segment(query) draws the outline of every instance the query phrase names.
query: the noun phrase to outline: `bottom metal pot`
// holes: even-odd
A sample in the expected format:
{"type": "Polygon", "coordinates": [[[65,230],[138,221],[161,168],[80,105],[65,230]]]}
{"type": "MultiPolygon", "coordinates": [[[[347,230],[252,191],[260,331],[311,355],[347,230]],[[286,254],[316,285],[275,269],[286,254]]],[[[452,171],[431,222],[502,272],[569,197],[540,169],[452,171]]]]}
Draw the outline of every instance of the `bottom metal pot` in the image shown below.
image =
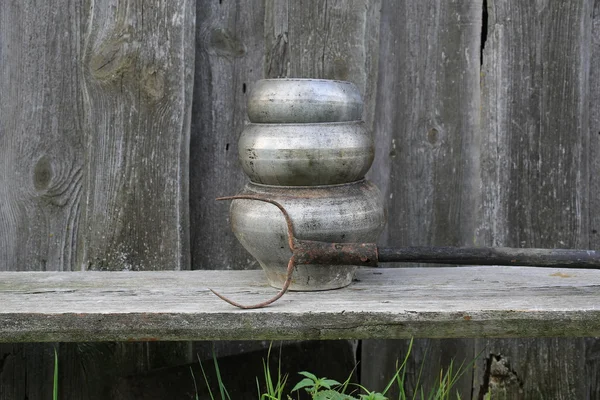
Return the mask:
{"type": "MultiPolygon", "coordinates": [[[[282,204],[294,222],[295,234],[298,239],[332,242],[376,242],[385,224],[385,213],[381,195],[376,186],[365,180],[352,183],[339,185],[296,187],[271,186],[249,183],[240,194],[255,195],[274,200],[282,204]]],[[[237,199],[232,202],[230,212],[232,228],[234,233],[243,246],[257,259],[264,270],[271,286],[281,288],[285,280],[287,265],[291,255],[287,240],[287,229],[283,215],[274,205],[258,201],[237,199]]],[[[356,266],[299,265],[295,267],[290,290],[303,291],[311,291],[341,288],[350,284],[356,270],[356,266]]]]}

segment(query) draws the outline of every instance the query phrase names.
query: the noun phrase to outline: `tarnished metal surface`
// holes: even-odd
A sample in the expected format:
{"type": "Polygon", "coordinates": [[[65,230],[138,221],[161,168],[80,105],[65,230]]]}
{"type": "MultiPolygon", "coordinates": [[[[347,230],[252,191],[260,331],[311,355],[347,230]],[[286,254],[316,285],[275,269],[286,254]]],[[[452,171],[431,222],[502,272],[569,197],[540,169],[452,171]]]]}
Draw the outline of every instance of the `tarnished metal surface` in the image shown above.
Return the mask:
{"type": "Polygon", "coordinates": [[[292,79],[268,79],[257,81],[249,96],[247,110],[250,121],[257,123],[303,123],[348,121],[361,120],[363,103],[359,92],[355,85],[349,82],[328,80],[296,78],[292,79]]]}
{"type": "MultiPolygon", "coordinates": [[[[384,207],[379,190],[370,182],[364,180],[350,184],[308,187],[283,187],[252,184],[248,184],[241,195],[253,195],[277,201],[286,209],[293,221],[295,234],[298,239],[342,243],[375,243],[385,223],[384,207]]],[[[259,262],[265,271],[271,286],[282,287],[286,279],[286,267],[292,254],[288,242],[288,229],[283,215],[274,205],[256,201],[239,199],[232,202],[230,213],[232,228],[236,236],[242,244],[259,262]]],[[[323,290],[341,287],[350,284],[357,265],[296,265],[289,290],[323,290]]]]}
{"type": "Polygon", "coordinates": [[[284,218],[287,230],[287,243],[292,253],[287,265],[285,280],[280,291],[273,297],[260,303],[248,305],[239,303],[211,289],[210,291],[223,300],[232,305],[242,309],[252,309],[261,308],[273,303],[284,295],[289,288],[293,278],[293,272],[297,265],[326,265],[330,266],[337,265],[366,266],[377,266],[378,252],[376,244],[372,243],[330,243],[296,239],[293,220],[285,208],[280,202],[254,194],[242,194],[237,196],[221,197],[216,200],[252,200],[271,204],[277,207],[284,218]]]}
{"type": "MultiPolygon", "coordinates": [[[[343,287],[351,283],[357,265],[365,265],[365,261],[348,254],[341,263],[334,247],[318,251],[302,242],[285,243],[295,235],[287,233],[293,223],[296,239],[328,242],[351,243],[375,242],[385,223],[384,208],[379,189],[363,179],[374,158],[373,142],[362,121],[362,99],[356,87],[348,82],[313,79],[272,79],[257,82],[249,95],[247,111],[251,123],[247,125],[238,142],[239,159],[244,170],[252,182],[232,202],[230,215],[233,231],[241,243],[262,266],[271,285],[282,288],[281,295],[289,285],[290,290],[325,290],[343,287]]],[[[375,261],[376,257],[362,256],[366,259],[375,261]]]]}
{"type": "Polygon", "coordinates": [[[372,138],[366,130],[362,121],[352,122],[307,124],[250,124],[246,126],[238,142],[239,158],[243,169],[253,182],[272,185],[295,186],[324,185],[346,183],[362,179],[371,166],[374,156],[374,147],[372,138]]]}

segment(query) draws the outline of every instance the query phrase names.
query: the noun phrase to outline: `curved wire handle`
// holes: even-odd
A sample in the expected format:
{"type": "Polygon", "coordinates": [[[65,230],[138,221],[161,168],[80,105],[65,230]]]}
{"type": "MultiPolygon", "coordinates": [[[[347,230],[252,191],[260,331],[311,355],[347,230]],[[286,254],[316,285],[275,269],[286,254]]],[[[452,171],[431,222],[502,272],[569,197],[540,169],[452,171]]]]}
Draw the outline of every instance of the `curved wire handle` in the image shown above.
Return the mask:
{"type": "MultiPolygon", "coordinates": [[[[264,307],[273,303],[284,295],[287,291],[291,283],[293,271],[295,266],[295,256],[292,255],[287,265],[286,278],[285,282],[281,290],[275,296],[268,300],[254,305],[243,305],[232,300],[209,288],[210,291],[218,297],[228,303],[236,307],[243,309],[254,309],[264,307]]],[[[292,253],[294,253],[295,247],[293,223],[287,211],[281,204],[276,201],[258,196],[250,195],[237,195],[235,196],[221,197],[216,199],[217,201],[226,200],[244,199],[261,201],[275,205],[283,214],[286,222],[288,233],[288,244],[292,253]]]]}

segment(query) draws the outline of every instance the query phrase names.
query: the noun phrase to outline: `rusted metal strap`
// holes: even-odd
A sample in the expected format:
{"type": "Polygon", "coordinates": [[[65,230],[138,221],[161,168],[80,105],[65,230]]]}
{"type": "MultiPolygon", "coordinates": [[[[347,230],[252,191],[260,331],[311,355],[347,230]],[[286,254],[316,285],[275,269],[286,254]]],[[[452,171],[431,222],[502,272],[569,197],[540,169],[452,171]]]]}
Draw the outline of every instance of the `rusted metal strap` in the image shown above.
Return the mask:
{"type": "Polygon", "coordinates": [[[295,239],[294,242],[293,252],[296,264],[331,265],[347,265],[366,266],[373,267],[377,265],[378,255],[377,245],[374,243],[331,243],[325,242],[295,239]]]}

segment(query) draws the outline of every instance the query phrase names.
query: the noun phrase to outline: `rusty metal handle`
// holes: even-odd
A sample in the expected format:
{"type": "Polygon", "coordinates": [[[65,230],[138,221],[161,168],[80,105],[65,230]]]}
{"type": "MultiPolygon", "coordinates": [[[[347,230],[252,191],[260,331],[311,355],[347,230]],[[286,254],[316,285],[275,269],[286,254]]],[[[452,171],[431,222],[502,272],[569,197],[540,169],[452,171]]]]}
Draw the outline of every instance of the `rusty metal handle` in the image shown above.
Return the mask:
{"type": "Polygon", "coordinates": [[[291,283],[294,266],[303,264],[320,265],[352,265],[374,267],[379,263],[394,262],[404,262],[467,265],[528,266],[541,267],[554,267],[592,269],[600,269],[600,252],[589,250],[513,248],[487,247],[424,247],[380,248],[374,243],[332,243],[297,239],[294,234],[293,222],[283,205],[273,200],[253,195],[240,195],[220,198],[216,200],[225,200],[244,199],[262,201],[275,205],[282,213],[286,221],[288,232],[288,242],[292,255],[288,263],[286,279],[283,287],[277,295],[262,303],[248,306],[237,303],[210,289],[216,295],[230,304],[243,309],[262,308],[274,302],[285,294],[291,283]]]}
{"type": "Polygon", "coordinates": [[[468,248],[456,247],[408,247],[404,248],[378,248],[378,262],[407,262],[464,265],[485,265],[553,267],[588,269],[600,269],[600,252],[589,250],[519,248],[483,247],[468,248]]]}
{"type": "Polygon", "coordinates": [[[297,264],[350,265],[373,267],[379,263],[398,262],[428,263],[462,265],[534,266],[535,267],[557,267],[587,269],[600,269],[600,252],[589,250],[518,248],[482,247],[421,247],[387,248],[378,247],[372,243],[332,243],[300,240],[294,239],[296,245],[293,253],[297,264]]]}
{"type": "Polygon", "coordinates": [[[288,231],[288,244],[292,252],[292,256],[288,262],[286,273],[286,279],[282,288],[275,296],[268,300],[257,304],[249,305],[243,305],[232,300],[209,288],[211,292],[226,302],[236,307],[243,309],[252,309],[261,308],[273,303],[284,295],[287,291],[291,283],[293,271],[296,264],[294,253],[295,247],[295,239],[293,223],[285,208],[279,202],[269,199],[252,195],[238,195],[236,196],[221,197],[216,199],[216,201],[242,199],[253,200],[265,202],[275,205],[282,213],[285,219],[288,231]]]}

